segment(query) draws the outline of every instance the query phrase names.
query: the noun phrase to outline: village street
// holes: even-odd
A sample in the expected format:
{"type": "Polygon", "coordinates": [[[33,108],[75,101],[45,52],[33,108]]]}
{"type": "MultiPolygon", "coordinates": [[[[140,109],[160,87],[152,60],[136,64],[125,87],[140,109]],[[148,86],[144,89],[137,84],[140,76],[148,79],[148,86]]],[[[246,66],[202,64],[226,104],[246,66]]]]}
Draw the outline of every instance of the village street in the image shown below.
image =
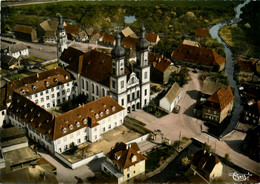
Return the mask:
{"type": "Polygon", "coordinates": [[[201,124],[204,131],[206,127],[203,125],[203,121],[195,118],[195,116],[192,111],[194,106],[196,102],[196,98],[200,90],[200,84],[198,78],[200,73],[194,73],[190,72],[192,80],[182,88],[182,97],[179,103],[181,107],[179,114],[171,113],[159,119],[147,113],[142,110],[138,110],[128,115],[145,123],[146,125],[145,127],[153,131],[153,130],[160,129],[164,136],[174,141],[179,140],[180,132],[182,137],[192,137],[202,142],[209,144],[215,153],[223,157],[226,153],[230,154],[231,162],[255,174],[260,175],[260,167],[258,163],[250,159],[242,153],[241,154],[240,144],[244,138],[245,138],[246,134],[238,131],[233,131],[225,136],[220,140],[219,140],[208,135],[209,134],[202,133],[201,128],[201,124]]]}

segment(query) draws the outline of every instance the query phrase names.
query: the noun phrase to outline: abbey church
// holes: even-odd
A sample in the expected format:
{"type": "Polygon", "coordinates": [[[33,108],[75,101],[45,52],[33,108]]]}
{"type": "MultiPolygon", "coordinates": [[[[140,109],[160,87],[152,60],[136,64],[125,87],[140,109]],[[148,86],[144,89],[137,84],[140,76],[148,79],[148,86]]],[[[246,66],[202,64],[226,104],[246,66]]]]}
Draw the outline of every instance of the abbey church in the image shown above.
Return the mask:
{"type": "Polygon", "coordinates": [[[123,107],[127,108],[128,113],[142,108],[149,103],[150,95],[150,67],[148,63],[148,46],[149,44],[145,37],[146,32],[144,26],[141,27],[141,34],[136,46],[136,62],[133,68],[126,67],[125,51],[121,44],[121,38],[120,34],[116,34],[116,43],[110,54],[95,50],[91,50],[87,52],[84,52],[75,48],[67,46],[67,39],[62,17],[60,16],[58,28],[58,52],[59,66],[65,67],[67,71],[73,74],[77,82],[78,90],[78,94],[85,94],[91,102],[93,101],[107,95],[109,95],[123,107]]]}

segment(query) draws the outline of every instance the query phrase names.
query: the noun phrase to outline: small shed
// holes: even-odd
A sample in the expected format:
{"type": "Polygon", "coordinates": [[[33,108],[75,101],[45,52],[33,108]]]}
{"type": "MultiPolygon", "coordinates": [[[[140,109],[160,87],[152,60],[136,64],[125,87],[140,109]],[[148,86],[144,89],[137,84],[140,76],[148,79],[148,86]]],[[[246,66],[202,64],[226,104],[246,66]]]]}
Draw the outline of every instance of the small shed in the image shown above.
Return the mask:
{"type": "Polygon", "coordinates": [[[160,100],[159,105],[162,108],[169,112],[172,112],[173,108],[175,108],[177,105],[181,97],[182,93],[182,91],[178,83],[175,82],[171,87],[170,89],[164,97],[160,100]]]}

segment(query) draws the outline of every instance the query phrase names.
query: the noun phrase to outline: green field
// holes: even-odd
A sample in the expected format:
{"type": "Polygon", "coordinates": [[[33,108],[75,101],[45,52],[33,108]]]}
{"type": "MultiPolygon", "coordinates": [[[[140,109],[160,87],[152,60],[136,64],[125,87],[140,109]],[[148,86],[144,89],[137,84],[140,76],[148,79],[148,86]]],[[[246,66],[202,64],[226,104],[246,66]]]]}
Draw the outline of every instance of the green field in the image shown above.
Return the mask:
{"type": "Polygon", "coordinates": [[[55,68],[56,67],[57,68],[58,67],[58,63],[54,63],[54,64],[47,65],[42,67],[43,68],[46,70],[50,70],[55,68]]]}
{"type": "Polygon", "coordinates": [[[29,76],[27,74],[21,73],[23,74],[19,74],[13,75],[9,77],[7,78],[12,81],[16,80],[20,78],[23,78],[29,76]]]}

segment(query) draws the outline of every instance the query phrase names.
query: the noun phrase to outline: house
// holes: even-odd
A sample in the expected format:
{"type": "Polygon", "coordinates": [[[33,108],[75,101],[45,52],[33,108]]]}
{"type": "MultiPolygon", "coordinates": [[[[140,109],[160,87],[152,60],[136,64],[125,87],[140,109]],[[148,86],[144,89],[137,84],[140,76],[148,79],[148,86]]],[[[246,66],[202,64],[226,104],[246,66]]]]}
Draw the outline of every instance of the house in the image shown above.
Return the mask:
{"type": "Polygon", "coordinates": [[[19,64],[19,60],[14,57],[7,55],[3,55],[5,54],[1,55],[1,68],[6,69],[14,69],[18,67],[20,63],[19,64]]]}
{"type": "Polygon", "coordinates": [[[159,56],[154,53],[150,53],[149,56],[149,60],[151,67],[151,80],[157,82],[164,84],[167,84],[169,80],[170,75],[173,73],[179,73],[181,68],[181,67],[174,66],[172,62],[167,58],[162,56],[159,56]]]}
{"type": "Polygon", "coordinates": [[[175,108],[177,105],[181,97],[182,93],[182,91],[179,85],[175,82],[171,87],[170,89],[164,97],[160,100],[159,105],[162,108],[169,112],[172,112],[173,108],[175,108]]]}
{"type": "Polygon", "coordinates": [[[230,87],[226,88],[223,87],[218,90],[218,91],[208,98],[206,102],[203,105],[202,114],[202,118],[218,124],[222,122],[231,112],[233,108],[234,95],[230,87]]]}
{"type": "Polygon", "coordinates": [[[123,38],[125,37],[129,37],[133,38],[138,39],[137,35],[135,34],[129,26],[128,25],[125,29],[121,30],[121,34],[123,38]]]}
{"type": "Polygon", "coordinates": [[[106,155],[106,161],[101,164],[102,171],[115,177],[117,181],[118,184],[123,183],[128,181],[132,179],[137,176],[145,173],[145,163],[146,157],[140,153],[140,149],[137,144],[137,143],[126,144],[122,142],[116,144],[114,148],[108,153],[106,155]]]}
{"type": "Polygon", "coordinates": [[[187,45],[185,44],[181,44],[178,48],[173,51],[171,55],[173,59],[175,64],[185,65],[189,67],[200,68],[207,70],[212,70],[221,71],[224,69],[226,60],[225,58],[218,54],[213,50],[211,49],[194,46],[187,45]]]}
{"type": "Polygon", "coordinates": [[[214,94],[220,89],[223,87],[224,88],[225,88],[229,87],[221,83],[215,82],[213,82],[207,79],[205,79],[202,84],[201,94],[201,98],[203,98],[202,101],[206,101],[207,99],[208,98],[214,94]]]}
{"type": "Polygon", "coordinates": [[[202,39],[209,37],[209,30],[204,28],[200,29],[197,29],[196,32],[196,36],[199,41],[202,39]]]}
{"type": "Polygon", "coordinates": [[[66,25],[65,28],[68,40],[69,38],[69,40],[73,40],[78,37],[76,36],[81,32],[81,28],[76,26],[68,25],[66,25]]]}
{"type": "Polygon", "coordinates": [[[253,79],[254,74],[256,71],[256,69],[253,62],[244,58],[240,57],[238,59],[237,57],[236,63],[239,71],[237,72],[236,76],[239,81],[252,81],[253,79]]]}
{"type": "MultiPolygon", "coordinates": [[[[58,20],[52,20],[48,19],[39,24],[39,30],[38,32],[40,37],[42,37],[44,45],[45,44],[50,44],[52,45],[57,43],[57,33],[59,22],[58,20]]],[[[64,21],[63,25],[66,26],[66,24],[64,21]]]]}
{"type": "Polygon", "coordinates": [[[35,29],[34,28],[30,26],[20,25],[16,25],[15,28],[14,33],[16,38],[19,39],[32,42],[38,42],[37,38],[37,34],[35,29]]]}
{"type": "Polygon", "coordinates": [[[5,55],[11,56],[17,59],[21,56],[21,57],[25,57],[29,56],[29,51],[27,46],[22,43],[10,44],[6,42],[2,41],[1,42],[1,52],[4,56],[5,55]]]}
{"type": "Polygon", "coordinates": [[[257,161],[258,163],[260,160],[259,156],[260,140],[260,126],[255,127],[257,128],[251,129],[249,130],[246,135],[245,140],[244,138],[242,149],[243,147],[243,151],[245,151],[245,153],[249,155],[249,157],[257,161]]]}
{"type": "Polygon", "coordinates": [[[259,126],[260,124],[260,101],[259,99],[256,103],[254,99],[250,101],[244,106],[243,113],[243,120],[247,123],[248,123],[259,126]]]}
{"type": "Polygon", "coordinates": [[[115,38],[115,36],[110,34],[104,33],[103,36],[103,43],[107,45],[114,46],[116,41],[115,38]]]}
{"type": "Polygon", "coordinates": [[[88,38],[92,38],[90,37],[92,36],[94,31],[93,28],[87,28],[89,29],[85,29],[86,34],[87,32],[88,38]]]}
{"type": "Polygon", "coordinates": [[[200,47],[200,43],[196,41],[187,40],[183,40],[183,43],[182,44],[193,46],[198,47],[200,47]]]}
{"type": "Polygon", "coordinates": [[[153,46],[157,44],[159,42],[160,38],[159,39],[159,34],[153,33],[146,33],[146,38],[150,45],[153,46]]]}
{"type": "Polygon", "coordinates": [[[87,33],[83,30],[77,34],[76,37],[76,41],[80,42],[84,42],[88,40],[88,38],[89,38],[87,33]]]}
{"type": "Polygon", "coordinates": [[[222,176],[223,168],[223,166],[219,159],[214,155],[205,151],[206,150],[198,150],[194,155],[194,156],[191,161],[191,169],[194,171],[194,175],[197,174],[202,178],[208,183],[221,176],[222,176]]]}
{"type": "Polygon", "coordinates": [[[103,33],[95,32],[93,32],[93,34],[89,40],[89,43],[96,44],[99,42],[103,41],[103,33]]]}
{"type": "Polygon", "coordinates": [[[127,48],[131,48],[134,49],[135,48],[138,41],[138,40],[139,39],[135,38],[128,36],[129,37],[124,37],[122,41],[122,46],[127,48]]]}

